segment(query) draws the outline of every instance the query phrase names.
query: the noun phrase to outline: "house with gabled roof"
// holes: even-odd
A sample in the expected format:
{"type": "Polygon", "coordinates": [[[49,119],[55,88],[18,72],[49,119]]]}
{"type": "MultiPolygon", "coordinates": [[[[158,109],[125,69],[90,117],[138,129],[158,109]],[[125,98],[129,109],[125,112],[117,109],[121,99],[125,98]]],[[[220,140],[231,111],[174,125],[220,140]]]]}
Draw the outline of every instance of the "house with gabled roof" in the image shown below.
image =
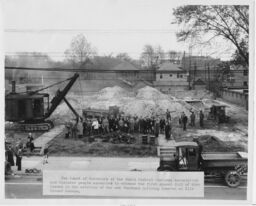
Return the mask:
{"type": "Polygon", "coordinates": [[[183,70],[183,69],[180,64],[178,64],[171,62],[164,62],[164,63],[160,65],[159,69],[156,70],[156,80],[154,83],[155,87],[161,91],[161,92],[168,93],[172,93],[173,91],[177,91],[188,90],[188,75],[187,71],[183,70]]]}

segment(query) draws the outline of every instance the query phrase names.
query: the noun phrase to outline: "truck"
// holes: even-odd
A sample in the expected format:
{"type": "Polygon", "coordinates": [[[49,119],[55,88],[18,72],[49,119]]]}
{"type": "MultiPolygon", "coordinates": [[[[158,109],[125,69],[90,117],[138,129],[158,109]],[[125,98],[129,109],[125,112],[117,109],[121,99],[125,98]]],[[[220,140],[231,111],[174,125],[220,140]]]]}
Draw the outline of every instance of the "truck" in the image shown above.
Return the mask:
{"type": "Polygon", "coordinates": [[[214,120],[215,121],[219,124],[224,123],[228,123],[230,119],[230,117],[226,115],[226,107],[228,106],[224,105],[212,105],[210,109],[209,116],[208,114],[208,119],[214,120]]]}
{"type": "Polygon", "coordinates": [[[158,148],[158,154],[160,157],[160,165],[157,169],[157,171],[200,171],[204,172],[205,177],[218,178],[222,178],[228,186],[233,188],[239,186],[241,182],[243,176],[247,176],[247,153],[241,152],[202,152],[203,147],[200,143],[195,141],[189,142],[175,142],[173,146],[164,147],[160,146],[158,148]]]}

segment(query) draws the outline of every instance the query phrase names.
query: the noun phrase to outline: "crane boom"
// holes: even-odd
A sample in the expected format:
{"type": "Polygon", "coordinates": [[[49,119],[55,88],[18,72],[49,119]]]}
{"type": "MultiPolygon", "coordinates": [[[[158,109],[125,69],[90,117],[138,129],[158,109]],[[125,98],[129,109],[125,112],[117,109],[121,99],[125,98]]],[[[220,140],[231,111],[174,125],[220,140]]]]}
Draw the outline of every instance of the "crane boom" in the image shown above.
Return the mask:
{"type": "Polygon", "coordinates": [[[47,113],[45,114],[44,119],[48,118],[55,110],[57,107],[65,97],[68,92],[71,88],[79,76],[78,72],[77,74],[76,72],[73,77],[70,78],[70,81],[62,91],[60,90],[58,90],[56,96],[52,99],[50,108],[49,109],[47,113]]]}
{"type": "Polygon", "coordinates": [[[65,97],[63,99],[67,105],[74,114],[76,117],[76,118],[78,122],[79,118],[81,119],[82,118],[76,111],[72,106],[67,100],[65,97]]]}

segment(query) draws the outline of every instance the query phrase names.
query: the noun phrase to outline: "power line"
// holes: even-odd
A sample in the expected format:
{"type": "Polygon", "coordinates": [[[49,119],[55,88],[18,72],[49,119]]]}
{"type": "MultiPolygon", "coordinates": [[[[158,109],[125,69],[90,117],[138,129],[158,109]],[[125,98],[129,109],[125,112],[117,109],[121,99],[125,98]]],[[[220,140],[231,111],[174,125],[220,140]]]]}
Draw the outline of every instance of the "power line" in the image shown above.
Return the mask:
{"type": "Polygon", "coordinates": [[[10,28],[3,31],[6,33],[75,33],[79,32],[96,33],[104,33],[102,34],[111,33],[168,33],[175,33],[178,31],[171,29],[20,29],[10,28]]]}

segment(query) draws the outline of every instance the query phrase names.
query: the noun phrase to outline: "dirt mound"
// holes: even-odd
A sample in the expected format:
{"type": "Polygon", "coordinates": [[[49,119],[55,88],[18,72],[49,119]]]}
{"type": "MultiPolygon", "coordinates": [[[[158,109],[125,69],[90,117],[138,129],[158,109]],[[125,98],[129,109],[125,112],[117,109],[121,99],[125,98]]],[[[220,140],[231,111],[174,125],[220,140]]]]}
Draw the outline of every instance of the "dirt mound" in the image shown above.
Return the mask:
{"type": "Polygon", "coordinates": [[[148,86],[145,86],[147,87],[142,88],[137,91],[136,98],[147,100],[149,99],[150,100],[166,100],[173,99],[173,98],[166,95],[162,93],[158,90],[152,87],[148,86]]]}
{"type": "Polygon", "coordinates": [[[219,138],[213,136],[207,135],[203,136],[200,136],[198,139],[198,141],[202,144],[203,148],[203,152],[232,152],[245,151],[244,147],[240,145],[235,144],[235,143],[230,141],[228,142],[221,141],[219,138]]]}
{"type": "MultiPolygon", "coordinates": [[[[172,117],[176,117],[180,116],[183,111],[188,115],[190,115],[189,111],[192,107],[187,104],[170,96],[165,95],[156,89],[149,86],[144,87],[140,89],[135,93],[129,92],[122,88],[118,86],[112,87],[107,87],[101,90],[97,93],[92,95],[84,96],[74,95],[70,95],[66,98],[81,116],[82,112],[82,108],[86,108],[103,109],[108,110],[110,106],[118,106],[122,112],[126,115],[136,116],[143,117],[149,117],[157,115],[161,116],[165,115],[167,108],[171,113],[172,117]]],[[[75,117],[65,103],[61,103],[58,107],[54,113],[51,118],[59,122],[63,121],[64,122],[69,119],[75,117]]]]}
{"type": "Polygon", "coordinates": [[[114,99],[112,98],[118,99],[123,97],[128,96],[127,91],[124,89],[118,86],[113,86],[115,87],[107,87],[99,91],[99,93],[97,95],[97,99],[99,100],[103,100],[114,99]]]}

